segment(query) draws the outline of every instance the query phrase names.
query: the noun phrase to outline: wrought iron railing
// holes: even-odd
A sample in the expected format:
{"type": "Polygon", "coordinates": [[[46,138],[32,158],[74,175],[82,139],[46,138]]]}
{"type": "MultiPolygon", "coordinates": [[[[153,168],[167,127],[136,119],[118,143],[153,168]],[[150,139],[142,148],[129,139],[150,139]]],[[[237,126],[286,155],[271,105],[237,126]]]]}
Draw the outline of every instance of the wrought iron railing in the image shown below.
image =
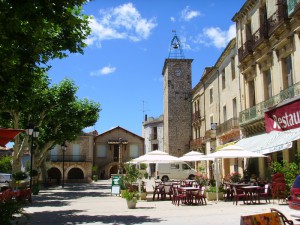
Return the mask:
{"type": "Polygon", "coordinates": [[[242,61],[247,55],[248,57],[248,55],[253,53],[253,47],[252,49],[253,44],[253,40],[249,38],[238,50],[238,53],[239,61],[242,61]]]}
{"type": "Polygon", "coordinates": [[[193,113],[192,118],[193,122],[199,120],[201,118],[200,111],[197,111],[193,113]]]}
{"type": "Polygon", "coordinates": [[[46,159],[47,161],[56,162],[64,162],[62,161],[67,162],[88,162],[93,161],[87,157],[85,156],[87,155],[63,155],[65,156],[61,155],[49,155],[49,157],[48,155],[46,159]]]}
{"type": "Polygon", "coordinates": [[[268,32],[266,23],[261,23],[261,25],[259,29],[255,32],[254,33],[252,36],[253,44],[253,48],[257,47],[260,44],[266,39],[268,38],[268,32]]]}
{"type": "Polygon", "coordinates": [[[288,19],[288,13],[286,0],[280,0],[277,5],[278,5],[278,9],[268,18],[268,29],[269,37],[276,29],[284,20],[288,19]]]}
{"type": "Polygon", "coordinates": [[[237,118],[232,118],[228,120],[221,124],[217,126],[217,132],[216,130],[217,135],[223,134],[235,128],[238,128],[239,126],[239,119],[237,118]]]}
{"type": "Polygon", "coordinates": [[[300,95],[300,81],[292,86],[282,91],[278,94],[267,100],[260,103],[259,103],[253,107],[247,109],[241,112],[240,111],[239,117],[240,125],[263,118],[265,109],[276,105],[286,100],[294,97],[298,95],[300,95]]]}

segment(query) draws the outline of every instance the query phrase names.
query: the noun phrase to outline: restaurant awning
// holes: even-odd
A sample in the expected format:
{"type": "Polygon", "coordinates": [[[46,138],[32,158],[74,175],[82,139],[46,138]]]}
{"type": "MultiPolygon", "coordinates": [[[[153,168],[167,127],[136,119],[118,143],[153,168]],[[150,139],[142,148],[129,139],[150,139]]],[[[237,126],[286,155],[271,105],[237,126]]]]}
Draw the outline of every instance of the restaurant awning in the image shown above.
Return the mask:
{"type": "Polygon", "coordinates": [[[263,154],[267,154],[278,151],[281,151],[292,147],[292,142],[296,140],[300,139],[300,128],[296,128],[296,129],[289,130],[280,132],[281,131],[273,131],[269,133],[266,133],[247,138],[242,139],[235,144],[239,146],[240,146],[246,149],[247,150],[257,152],[263,154]]]}
{"type": "Polygon", "coordinates": [[[19,133],[24,132],[24,130],[16,129],[6,129],[0,128],[0,146],[4,146],[4,148],[6,144],[14,139],[19,133]]]}

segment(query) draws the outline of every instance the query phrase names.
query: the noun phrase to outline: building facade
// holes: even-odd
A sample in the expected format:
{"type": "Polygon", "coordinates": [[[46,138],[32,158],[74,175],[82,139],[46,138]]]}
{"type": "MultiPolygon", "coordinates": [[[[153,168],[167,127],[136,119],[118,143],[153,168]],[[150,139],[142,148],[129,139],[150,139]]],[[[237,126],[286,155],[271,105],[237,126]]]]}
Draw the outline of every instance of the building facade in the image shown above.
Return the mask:
{"type": "Polygon", "coordinates": [[[147,114],[143,123],[142,132],[144,138],[145,144],[144,142],[145,148],[145,153],[148,153],[152,151],[157,150],[164,151],[163,140],[163,115],[159,116],[158,118],[150,117],[148,119],[147,114]]]}

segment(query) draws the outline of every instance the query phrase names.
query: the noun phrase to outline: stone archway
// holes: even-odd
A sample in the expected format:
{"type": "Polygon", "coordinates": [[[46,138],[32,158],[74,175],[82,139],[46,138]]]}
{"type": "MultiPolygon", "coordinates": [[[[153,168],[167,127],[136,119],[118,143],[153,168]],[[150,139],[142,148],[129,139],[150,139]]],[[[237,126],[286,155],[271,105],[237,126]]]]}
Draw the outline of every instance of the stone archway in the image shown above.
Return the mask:
{"type": "Polygon", "coordinates": [[[62,173],[61,172],[58,168],[54,167],[50,168],[47,172],[49,181],[52,183],[56,183],[59,184],[62,177],[62,173]]]}
{"type": "Polygon", "coordinates": [[[109,164],[105,167],[105,177],[109,179],[111,176],[111,174],[116,174],[118,173],[118,169],[119,163],[117,162],[113,162],[109,164]]]}

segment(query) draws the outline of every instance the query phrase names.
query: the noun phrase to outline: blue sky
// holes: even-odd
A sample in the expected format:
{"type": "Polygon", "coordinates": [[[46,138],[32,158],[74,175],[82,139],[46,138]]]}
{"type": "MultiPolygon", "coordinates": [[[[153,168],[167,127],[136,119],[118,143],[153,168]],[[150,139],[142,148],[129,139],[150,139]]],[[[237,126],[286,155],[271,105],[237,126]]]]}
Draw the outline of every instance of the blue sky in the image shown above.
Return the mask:
{"type": "Polygon", "coordinates": [[[185,58],[194,59],[192,66],[192,87],[198,83],[205,67],[213,66],[228,43],[235,35],[235,25],[231,20],[234,15],[244,4],[245,0],[235,0],[231,1],[217,0],[138,0],[131,1],[117,0],[96,0],[87,4],[84,8],[84,13],[91,16],[90,23],[93,32],[86,41],[88,45],[84,54],[72,54],[67,58],[51,62],[52,69],[48,72],[53,84],[57,83],[66,78],[72,79],[79,88],[77,95],[79,99],[87,98],[101,104],[100,118],[94,127],[87,128],[86,131],[97,129],[99,134],[117,126],[120,126],[138,135],[142,136],[142,125],[144,113],[155,118],[163,114],[163,84],[162,69],[164,61],[168,57],[171,41],[174,35],[171,30],[175,30],[182,43],[185,58]]]}

